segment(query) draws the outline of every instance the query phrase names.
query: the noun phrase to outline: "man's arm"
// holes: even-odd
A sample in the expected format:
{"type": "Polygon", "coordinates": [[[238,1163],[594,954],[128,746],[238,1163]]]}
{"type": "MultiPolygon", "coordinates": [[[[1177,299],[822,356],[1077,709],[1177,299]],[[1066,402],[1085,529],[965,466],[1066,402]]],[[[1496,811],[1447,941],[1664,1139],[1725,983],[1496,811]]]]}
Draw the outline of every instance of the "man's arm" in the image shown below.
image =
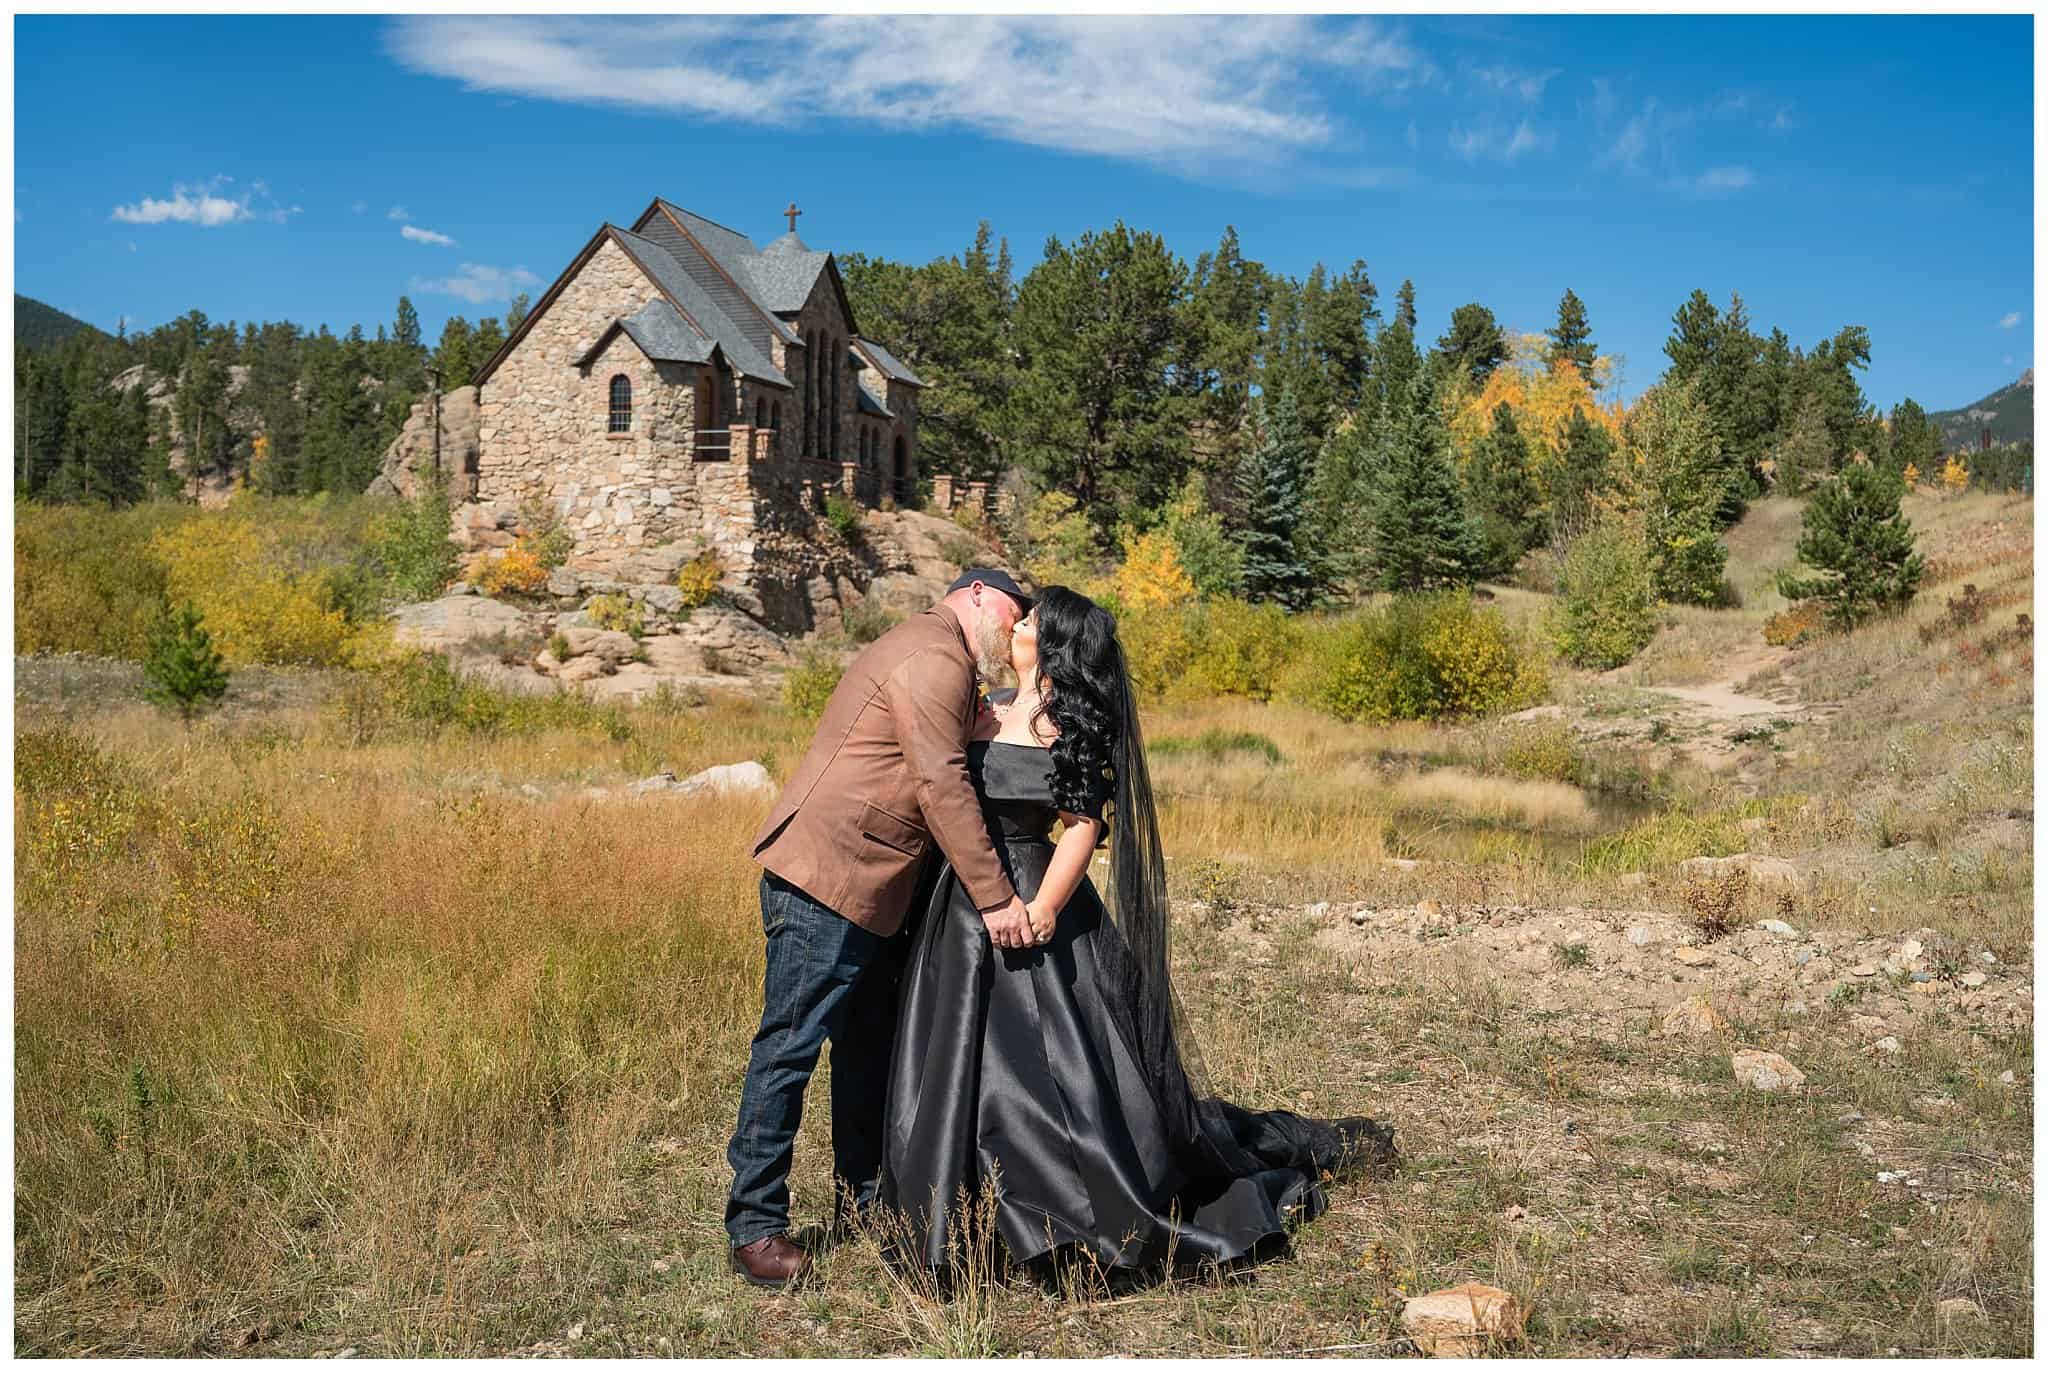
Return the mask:
{"type": "Polygon", "coordinates": [[[998,858],[966,765],[966,744],[971,731],[972,669],[929,651],[911,656],[884,680],[883,693],[905,758],[916,779],[921,808],[934,836],[979,911],[986,915],[1018,900],[998,858]]]}

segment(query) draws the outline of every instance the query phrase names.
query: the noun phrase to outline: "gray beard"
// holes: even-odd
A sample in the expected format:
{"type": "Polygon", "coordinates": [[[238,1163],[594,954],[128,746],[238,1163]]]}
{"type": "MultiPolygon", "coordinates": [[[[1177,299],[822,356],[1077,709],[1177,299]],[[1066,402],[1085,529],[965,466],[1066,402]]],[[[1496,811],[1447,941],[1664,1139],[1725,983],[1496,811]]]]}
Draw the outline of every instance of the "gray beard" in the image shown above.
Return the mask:
{"type": "Polygon", "coordinates": [[[994,627],[985,621],[977,626],[975,637],[976,661],[977,669],[984,683],[992,687],[996,685],[1010,666],[994,627]]]}

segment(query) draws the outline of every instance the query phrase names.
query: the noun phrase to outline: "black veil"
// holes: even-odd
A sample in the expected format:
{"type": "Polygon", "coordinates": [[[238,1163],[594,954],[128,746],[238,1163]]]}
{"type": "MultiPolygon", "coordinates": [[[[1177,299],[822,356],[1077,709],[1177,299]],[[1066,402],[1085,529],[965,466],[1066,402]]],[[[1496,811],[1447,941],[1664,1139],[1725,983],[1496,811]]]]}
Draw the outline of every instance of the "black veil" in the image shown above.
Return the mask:
{"type": "Polygon", "coordinates": [[[1115,776],[1110,828],[1110,881],[1104,904],[1121,939],[1103,940],[1096,962],[1104,1001],[1145,1077],[1181,1166],[1193,1183],[1245,1176],[1275,1166],[1300,1167],[1314,1176],[1340,1165],[1344,1141],[1333,1125],[1285,1111],[1248,1111],[1216,1097],[1181,1004],[1172,987],[1170,967],[1171,920],[1166,866],[1136,701],[1120,641],[1117,645],[1114,692],[1121,726],[1112,757],[1115,776]]]}

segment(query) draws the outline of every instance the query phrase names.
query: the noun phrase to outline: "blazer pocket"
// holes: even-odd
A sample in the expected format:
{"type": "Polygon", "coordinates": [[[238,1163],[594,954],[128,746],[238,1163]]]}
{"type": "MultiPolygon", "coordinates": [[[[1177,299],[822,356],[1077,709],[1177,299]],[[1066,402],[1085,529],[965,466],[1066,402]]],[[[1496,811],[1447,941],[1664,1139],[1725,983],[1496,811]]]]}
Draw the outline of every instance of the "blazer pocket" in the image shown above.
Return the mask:
{"type": "Polygon", "coordinates": [[[923,853],[929,836],[923,829],[911,822],[879,808],[870,803],[863,803],[860,818],[861,831],[868,837],[915,858],[923,853]]]}

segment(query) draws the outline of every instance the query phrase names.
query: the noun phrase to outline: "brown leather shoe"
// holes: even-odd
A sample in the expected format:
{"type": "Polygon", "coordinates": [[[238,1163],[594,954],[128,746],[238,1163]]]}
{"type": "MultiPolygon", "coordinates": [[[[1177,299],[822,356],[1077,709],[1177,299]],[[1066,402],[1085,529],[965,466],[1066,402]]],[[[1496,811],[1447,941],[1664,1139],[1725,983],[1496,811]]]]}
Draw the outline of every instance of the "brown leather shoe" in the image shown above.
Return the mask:
{"type": "Polygon", "coordinates": [[[810,1265],[809,1257],[785,1235],[774,1235],[731,1249],[731,1269],[749,1283],[763,1288],[780,1289],[791,1287],[807,1275],[810,1265]]]}

